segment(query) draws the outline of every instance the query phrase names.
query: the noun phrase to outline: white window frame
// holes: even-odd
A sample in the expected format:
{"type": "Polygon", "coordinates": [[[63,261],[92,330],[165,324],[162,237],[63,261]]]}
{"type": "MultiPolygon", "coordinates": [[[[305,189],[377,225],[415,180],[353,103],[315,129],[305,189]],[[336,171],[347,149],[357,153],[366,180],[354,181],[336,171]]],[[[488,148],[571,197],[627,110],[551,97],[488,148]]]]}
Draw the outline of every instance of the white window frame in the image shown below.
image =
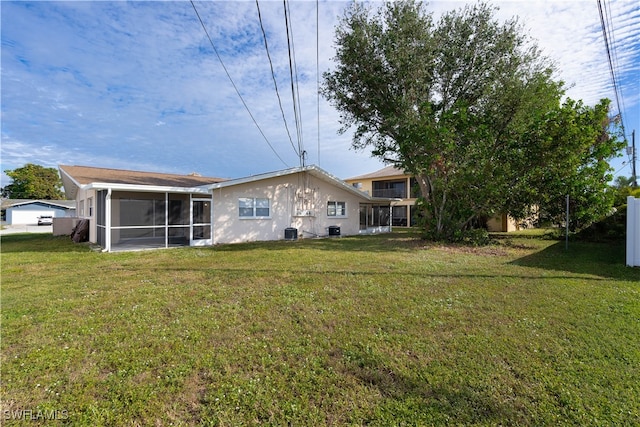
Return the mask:
{"type": "Polygon", "coordinates": [[[271,199],[264,197],[240,197],[238,200],[238,214],[240,219],[270,219],[272,206],[271,205],[271,199]],[[243,214],[242,209],[248,210],[251,209],[251,214],[243,214]],[[267,215],[259,215],[259,213],[263,213],[264,208],[268,210],[267,215]],[[264,205],[266,202],[266,208],[264,205]]]}
{"type": "Polygon", "coordinates": [[[89,197],[87,200],[88,206],[88,215],[91,219],[93,216],[93,197],[89,197]]]}
{"type": "Polygon", "coordinates": [[[81,200],[80,200],[78,204],[79,216],[81,218],[85,216],[85,200],[83,199],[81,200]]]}
{"type": "Polygon", "coordinates": [[[327,216],[333,218],[347,218],[347,205],[345,201],[327,201],[327,216]],[[339,213],[340,209],[343,212],[339,213]]]}

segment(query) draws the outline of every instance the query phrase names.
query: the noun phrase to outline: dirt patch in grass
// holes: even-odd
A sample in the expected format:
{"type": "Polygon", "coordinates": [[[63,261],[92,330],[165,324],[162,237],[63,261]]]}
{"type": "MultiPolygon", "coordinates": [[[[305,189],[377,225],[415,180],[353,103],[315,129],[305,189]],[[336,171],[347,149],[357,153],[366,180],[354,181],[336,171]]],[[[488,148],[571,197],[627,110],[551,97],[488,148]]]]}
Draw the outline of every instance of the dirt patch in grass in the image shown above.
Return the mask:
{"type": "Polygon", "coordinates": [[[430,247],[433,249],[447,253],[458,254],[470,254],[482,256],[489,256],[504,257],[509,255],[509,252],[504,248],[492,245],[476,247],[472,246],[458,245],[449,244],[451,245],[443,245],[441,244],[430,247]]]}

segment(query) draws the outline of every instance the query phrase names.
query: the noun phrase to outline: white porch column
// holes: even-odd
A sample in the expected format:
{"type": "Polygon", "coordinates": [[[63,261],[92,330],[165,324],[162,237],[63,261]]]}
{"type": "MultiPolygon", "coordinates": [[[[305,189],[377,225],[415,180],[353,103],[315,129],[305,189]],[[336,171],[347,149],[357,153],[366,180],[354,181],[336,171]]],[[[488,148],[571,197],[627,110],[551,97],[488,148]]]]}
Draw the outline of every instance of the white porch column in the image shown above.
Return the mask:
{"type": "Polygon", "coordinates": [[[112,224],[111,218],[112,214],[111,207],[111,200],[112,190],[113,189],[109,188],[106,195],[105,200],[105,248],[104,248],[107,252],[111,252],[111,222],[112,224]]]}

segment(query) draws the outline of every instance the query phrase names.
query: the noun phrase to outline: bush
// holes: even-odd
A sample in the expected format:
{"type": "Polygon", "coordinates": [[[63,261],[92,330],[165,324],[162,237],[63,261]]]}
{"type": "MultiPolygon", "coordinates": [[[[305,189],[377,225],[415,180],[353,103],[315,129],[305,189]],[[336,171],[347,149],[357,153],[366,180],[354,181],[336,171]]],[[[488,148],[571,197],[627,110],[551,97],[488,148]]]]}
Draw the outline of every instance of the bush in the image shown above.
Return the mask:
{"type": "Polygon", "coordinates": [[[626,236],[627,208],[626,204],[614,209],[616,211],[602,220],[595,223],[584,229],[577,234],[577,238],[584,241],[601,242],[625,240],[626,236]]]}
{"type": "Polygon", "coordinates": [[[463,230],[461,233],[461,237],[460,242],[466,244],[473,246],[487,246],[490,242],[490,238],[489,234],[487,230],[483,228],[475,228],[477,229],[463,230]]]}

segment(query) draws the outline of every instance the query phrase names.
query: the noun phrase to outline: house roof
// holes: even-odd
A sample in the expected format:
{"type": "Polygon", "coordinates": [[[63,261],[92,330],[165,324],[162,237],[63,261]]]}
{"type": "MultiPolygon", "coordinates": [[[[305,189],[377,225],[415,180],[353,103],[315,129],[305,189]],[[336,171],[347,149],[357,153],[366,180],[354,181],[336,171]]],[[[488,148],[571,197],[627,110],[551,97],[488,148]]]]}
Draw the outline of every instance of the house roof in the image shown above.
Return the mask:
{"type": "Polygon", "coordinates": [[[399,176],[406,176],[407,174],[402,170],[392,165],[391,165],[371,173],[350,178],[347,178],[346,181],[350,181],[370,179],[381,178],[385,178],[399,176]]]}
{"type": "Polygon", "coordinates": [[[184,175],[137,171],[114,169],[100,168],[84,166],[70,166],[60,165],[59,168],[64,171],[78,183],[84,185],[96,182],[102,182],[128,184],[143,185],[192,187],[205,185],[222,181],[225,179],[210,177],[204,177],[196,174],[184,175]]]}
{"type": "Polygon", "coordinates": [[[59,167],[67,198],[75,198],[76,193],[78,188],[96,183],[117,184],[141,186],[170,187],[198,187],[223,181],[225,179],[212,177],[204,177],[196,174],[184,175],[114,169],[100,168],[85,166],[74,166],[60,165],[59,167]]]}
{"type": "Polygon", "coordinates": [[[38,200],[30,199],[6,199],[1,201],[1,209],[5,209],[24,205],[33,204],[42,204],[61,208],[66,209],[75,209],[76,205],[74,200],[48,200],[36,199],[38,200]]]}
{"type": "Polygon", "coordinates": [[[374,198],[356,189],[352,186],[314,165],[287,169],[236,179],[228,180],[190,175],[179,175],[97,168],[82,166],[66,166],[59,166],[66,196],[75,199],[78,189],[82,187],[89,188],[109,188],[121,190],[150,191],[182,191],[207,192],[211,190],[264,180],[304,172],[309,173],[317,178],[330,183],[361,198],[372,201],[390,201],[386,198],[374,198]]]}
{"type": "Polygon", "coordinates": [[[236,179],[221,182],[210,185],[209,188],[213,189],[224,188],[232,186],[283,176],[304,172],[309,173],[317,178],[330,183],[361,198],[372,201],[384,201],[389,202],[390,198],[382,198],[372,197],[358,190],[351,185],[320,168],[314,165],[297,167],[236,179]]]}

